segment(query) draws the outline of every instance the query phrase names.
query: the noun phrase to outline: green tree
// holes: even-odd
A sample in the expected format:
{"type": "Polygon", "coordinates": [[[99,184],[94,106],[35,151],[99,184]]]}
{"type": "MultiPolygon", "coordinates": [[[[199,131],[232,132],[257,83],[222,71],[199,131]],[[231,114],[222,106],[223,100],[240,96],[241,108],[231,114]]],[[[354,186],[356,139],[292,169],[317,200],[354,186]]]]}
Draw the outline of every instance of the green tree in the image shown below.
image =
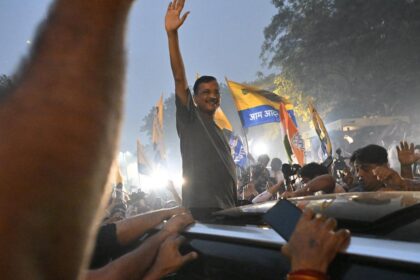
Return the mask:
{"type": "Polygon", "coordinates": [[[12,79],[5,75],[0,75],[0,99],[5,93],[12,88],[13,84],[12,79]]]}
{"type": "Polygon", "coordinates": [[[369,0],[271,0],[278,11],[264,31],[265,38],[261,56],[268,65],[279,69],[284,77],[293,82],[300,91],[318,101],[317,105],[323,112],[330,111],[332,119],[370,114],[406,114],[410,108],[414,110],[419,105],[420,85],[418,77],[420,76],[420,20],[420,0],[369,0]]]}

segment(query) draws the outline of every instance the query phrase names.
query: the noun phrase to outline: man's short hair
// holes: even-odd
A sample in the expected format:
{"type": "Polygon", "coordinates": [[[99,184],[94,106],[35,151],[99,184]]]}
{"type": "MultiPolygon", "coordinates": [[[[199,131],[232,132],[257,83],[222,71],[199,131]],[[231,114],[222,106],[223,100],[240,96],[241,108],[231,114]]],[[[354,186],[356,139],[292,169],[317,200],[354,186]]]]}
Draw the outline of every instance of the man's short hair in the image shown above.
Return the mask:
{"type": "Polygon", "coordinates": [[[259,163],[265,167],[267,166],[270,161],[270,157],[266,154],[261,154],[263,155],[258,156],[257,161],[259,163]]]}
{"type": "Polygon", "coordinates": [[[388,154],[386,149],[385,148],[378,145],[371,144],[371,145],[366,146],[355,151],[352,156],[351,159],[352,160],[360,162],[360,163],[369,164],[383,165],[388,163],[388,154]]]}
{"type": "Polygon", "coordinates": [[[193,91],[194,95],[197,95],[198,93],[198,88],[200,84],[205,83],[211,82],[213,81],[217,81],[217,79],[215,77],[211,76],[200,76],[195,82],[193,87],[193,91]]]}
{"type": "Polygon", "coordinates": [[[305,165],[301,168],[300,173],[301,177],[303,178],[303,177],[307,178],[311,180],[321,175],[329,174],[328,173],[328,168],[320,164],[313,162],[310,163],[305,165]]]}
{"type": "Polygon", "coordinates": [[[282,161],[278,158],[273,158],[271,161],[271,166],[272,170],[277,171],[277,170],[281,170],[282,166],[282,161]]]}

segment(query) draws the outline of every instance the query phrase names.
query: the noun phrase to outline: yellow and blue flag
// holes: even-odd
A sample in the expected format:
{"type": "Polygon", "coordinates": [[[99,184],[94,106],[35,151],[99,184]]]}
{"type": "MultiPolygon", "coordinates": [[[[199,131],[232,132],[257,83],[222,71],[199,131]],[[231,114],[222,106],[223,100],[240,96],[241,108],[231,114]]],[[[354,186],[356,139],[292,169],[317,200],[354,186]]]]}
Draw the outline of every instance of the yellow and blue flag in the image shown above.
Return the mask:
{"type": "Polygon", "coordinates": [[[321,142],[321,147],[324,154],[325,158],[331,157],[332,155],[332,146],[330,138],[328,133],[325,127],[324,123],[319,114],[315,108],[312,102],[309,102],[308,106],[311,113],[313,123],[317,134],[321,142]]]}
{"type": "Polygon", "coordinates": [[[282,103],[291,105],[288,100],[272,92],[254,87],[230,81],[226,79],[229,88],[231,92],[241,120],[243,127],[246,128],[267,123],[280,122],[279,111],[279,104],[282,103]]]}

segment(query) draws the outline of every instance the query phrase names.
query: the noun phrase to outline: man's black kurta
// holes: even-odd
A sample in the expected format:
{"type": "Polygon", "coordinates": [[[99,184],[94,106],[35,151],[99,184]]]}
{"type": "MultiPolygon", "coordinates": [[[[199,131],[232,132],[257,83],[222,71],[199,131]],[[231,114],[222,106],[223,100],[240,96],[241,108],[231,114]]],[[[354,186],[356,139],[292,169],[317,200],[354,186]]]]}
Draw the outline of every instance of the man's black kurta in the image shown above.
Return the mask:
{"type": "Polygon", "coordinates": [[[188,95],[188,104],[186,107],[181,104],[180,100],[176,97],[176,119],[177,131],[180,138],[184,183],[182,189],[183,206],[190,208],[214,208],[225,209],[235,206],[236,196],[236,172],[229,145],[221,129],[217,126],[213,120],[209,118],[197,108],[193,102],[189,89],[187,89],[188,95]]]}

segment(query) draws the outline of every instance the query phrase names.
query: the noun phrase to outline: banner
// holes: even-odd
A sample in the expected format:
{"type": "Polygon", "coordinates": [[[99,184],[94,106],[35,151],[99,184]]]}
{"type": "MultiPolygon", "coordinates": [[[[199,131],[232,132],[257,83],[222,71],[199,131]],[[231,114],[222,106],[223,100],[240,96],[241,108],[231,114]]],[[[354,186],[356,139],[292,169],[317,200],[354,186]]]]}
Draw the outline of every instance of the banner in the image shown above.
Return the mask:
{"type": "Polygon", "coordinates": [[[241,120],[243,127],[246,128],[267,123],[280,122],[279,111],[279,104],[283,103],[291,105],[288,100],[280,96],[269,91],[263,90],[258,88],[237,83],[226,79],[229,88],[231,92],[241,120]]]}
{"type": "Polygon", "coordinates": [[[321,148],[326,159],[327,158],[332,156],[332,146],[330,138],[323,121],[319,115],[312,102],[309,102],[308,106],[312,117],[312,121],[316,131],[321,143],[321,148]]]}

